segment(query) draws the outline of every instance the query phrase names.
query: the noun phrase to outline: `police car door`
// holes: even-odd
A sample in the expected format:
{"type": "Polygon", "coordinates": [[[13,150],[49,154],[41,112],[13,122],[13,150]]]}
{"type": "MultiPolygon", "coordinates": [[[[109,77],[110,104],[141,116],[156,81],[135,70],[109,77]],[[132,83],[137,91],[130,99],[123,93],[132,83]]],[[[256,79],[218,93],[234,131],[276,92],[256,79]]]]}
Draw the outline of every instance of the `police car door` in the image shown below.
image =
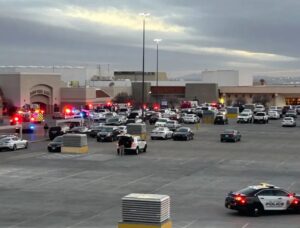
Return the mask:
{"type": "Polygon", "coordinates": [[[289,197],[289,193],[286,192],[282,190],[278,189],[273,189],[273,192],[274,196],[278,202],[282,202],[280,203],[281,207],[282,210],[286,210],[292,202],[293,201],[293,197],[289,197]]]}
{"type": "Polygon", "coordinates": [[[265,211],[266,210],[281,210],[282,206],[281,203],[283,203],[279,200],[275,200],[277,199],[277,197],[273,195],[273,190],[269,189],[265,189],[265,190],[260,191],[257,195],[258,198],[262,205],[263,205],[265,211]]]}

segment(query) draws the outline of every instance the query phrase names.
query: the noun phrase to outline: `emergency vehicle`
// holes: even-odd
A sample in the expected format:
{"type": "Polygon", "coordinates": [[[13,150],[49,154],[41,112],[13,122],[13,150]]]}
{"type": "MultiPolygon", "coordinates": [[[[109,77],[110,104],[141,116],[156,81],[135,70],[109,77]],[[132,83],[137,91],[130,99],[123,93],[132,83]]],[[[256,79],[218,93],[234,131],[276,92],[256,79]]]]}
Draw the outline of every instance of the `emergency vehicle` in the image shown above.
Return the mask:
{"type": "Polygon", "coordinates": [[[286,190],[267,183],[262,183],[259,185],[253,186],[249,186],[241,190],[234,192],[230,192],[227,196],[225,200],[225,207],[229,209],[236,210],[240,212],[246,212],[254,216],[259,216],[265,211],[291,211],[300,212],[300,195],[295,194],[290,192],[286,190]]]}
{"type": "Polygon", "coordinates": [[[22,125],[22,129],[25,131],[29,131],[33,132],[35,129],[37,124],[39,124],[43,122],[44,120],[44,111],[39,109],[35,109],[28,110],[20,109],[11,117],[10,121],[10,125],[22,125]]]}

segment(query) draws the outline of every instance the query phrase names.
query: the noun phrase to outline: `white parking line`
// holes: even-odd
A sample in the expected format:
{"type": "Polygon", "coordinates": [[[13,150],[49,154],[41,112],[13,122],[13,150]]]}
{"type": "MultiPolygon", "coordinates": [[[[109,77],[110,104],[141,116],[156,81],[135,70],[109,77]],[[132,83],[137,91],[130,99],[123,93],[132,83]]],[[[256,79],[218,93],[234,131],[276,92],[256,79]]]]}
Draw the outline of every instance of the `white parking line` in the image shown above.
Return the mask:
{"type": "Polygon", "coordinates": [[[244,228],[248,227],[249,223],[247,223],[243,225],[242,228],[244,228]]]}
{"type": "Polygon", "coordinates": [[[18,227],[18,226],[31,221],[41,218],[45,217],[55,212],[56,211],[51,211],[46,213],[45,213],[39,216],[29,219],[23,221],[8,227],[9,228],[11,228],[18,227]]]}
{"type": "Polygon", "coordinates": [[[47,181],[49,182],[42,183],[38,185],[31,186],[31,188],[35,188],[38,187],[52,183],[58,182],[69,178],[72,177],[76,176],[83,173],[88,172],[88,170],[84,170],[86,171],[82,171],[75,173],[72,174],[61,178],[58,178],[52,181],[47,181]]]}
{"type": "Polygon", "coordinates": [[[85,182],[83,187],[76,188],[82,190],[83,190],[88,187],[88,185],[98,182],[99,182],[106,179],[116,175],[117,174],[111,174],[113,175],[109,175],[99,178],[98,178],[86,183],[85,182]]]}
{"type": "Polygon", "coordinates": [[[136,183],[140,181],[148,178],[152,176],[153,176],[153,174],[151,175],[145,176],[132,181],[125,184],[119,187],[120,188],[122,188],[130,185],[136,183]]]}

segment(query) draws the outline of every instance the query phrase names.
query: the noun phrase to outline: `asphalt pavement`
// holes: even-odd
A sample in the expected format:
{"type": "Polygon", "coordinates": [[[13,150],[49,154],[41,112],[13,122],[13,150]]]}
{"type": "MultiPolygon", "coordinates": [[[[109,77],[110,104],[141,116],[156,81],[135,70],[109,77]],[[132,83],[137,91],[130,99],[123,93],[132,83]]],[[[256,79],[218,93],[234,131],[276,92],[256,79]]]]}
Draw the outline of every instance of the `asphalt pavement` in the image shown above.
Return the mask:
{"type": "Polygon", "coordinates": [[[266,182],[280,186],[295,192],[300,192],[300,168],[299,149],[300,117],[296,128],[281,128],[280,120],[272,121],[268,124],[237,124],[232,120],[229,125],[201,125],[198,131],[194,125],[188,125],[195,129],[195,136],[193,141],[148,140],[148,148],[146,153],[136,155],[116,156],[116,143],[100,143],[93,139],[89,139],[90,154],[53,154],[46,151],[47,141],[39,141],[31,143],[28,150],[9,151],[0,153],[0,227],[88,227],[115,228],[121,219],[121,198],[130,193],[153,193],[171,195],[171,214],[174,228],[260,228],[264,227],[281,228],[300,228],[300,215],[281,213],[264,215],[260,217],[243,216],[224,207],[224,200],[227,193],[232,190],[237,190],[250,185],[266,182]],[[242,142],[232,143],[221,143],[219,135],[225,128],[233,128],[239,130],[242,134],[242,142]]]}

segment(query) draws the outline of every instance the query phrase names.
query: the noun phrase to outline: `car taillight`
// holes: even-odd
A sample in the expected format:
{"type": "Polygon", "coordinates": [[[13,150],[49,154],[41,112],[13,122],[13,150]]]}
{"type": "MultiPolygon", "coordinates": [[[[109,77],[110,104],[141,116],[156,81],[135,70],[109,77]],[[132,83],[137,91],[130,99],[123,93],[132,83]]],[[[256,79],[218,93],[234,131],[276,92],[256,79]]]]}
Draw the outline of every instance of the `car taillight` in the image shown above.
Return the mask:
{"type": "Polygon", "coordinates": [[[299,204],[299,200],[298,199],[294,199],[292,202],[292,204],[297,205],[299,204]]]}
{"type": "Polygon", "coordinates": [[[234,198],[236,202],[240,203],[241,204],[246,204],[246,197],[241,195],[236,195],[234,198]]]}

